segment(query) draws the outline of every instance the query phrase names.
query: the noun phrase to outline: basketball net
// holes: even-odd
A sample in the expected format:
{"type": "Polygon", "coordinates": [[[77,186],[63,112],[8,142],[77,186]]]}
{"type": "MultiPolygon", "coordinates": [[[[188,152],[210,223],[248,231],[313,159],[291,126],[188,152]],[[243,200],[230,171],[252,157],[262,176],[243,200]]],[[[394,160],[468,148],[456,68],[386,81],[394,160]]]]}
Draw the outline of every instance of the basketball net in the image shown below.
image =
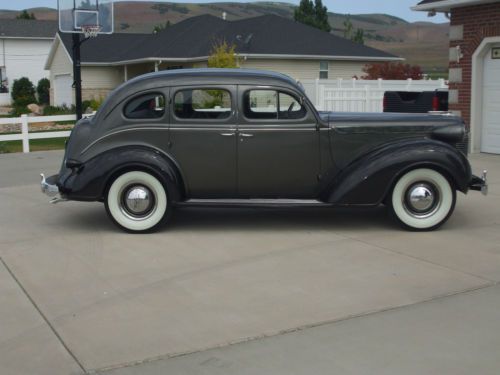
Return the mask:
{"type": "Polygon", "coordinates": [[[102,28],[98,25],[85,25],[81,27],[81,28],[86,39],[87,38],[93,38],[97,37],[98,34],[101,29],[102,28]]]}

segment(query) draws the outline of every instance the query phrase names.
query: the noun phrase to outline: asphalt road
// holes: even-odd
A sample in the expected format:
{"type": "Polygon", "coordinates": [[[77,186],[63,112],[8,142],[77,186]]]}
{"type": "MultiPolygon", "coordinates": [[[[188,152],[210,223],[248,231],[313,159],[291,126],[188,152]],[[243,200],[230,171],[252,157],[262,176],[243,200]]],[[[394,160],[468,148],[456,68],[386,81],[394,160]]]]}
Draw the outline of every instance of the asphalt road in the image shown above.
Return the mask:
{"type": "Polygon", "coordinates": [[[115,228],[106,217],[102,204],[69,202],[50,206],[38,188],[39,172],[56,173],[62,157],[61,151],[0,156],[0,371],[1,375],[98,373],[111,375],[194,374],[470,374],[499,374],[500,365],[500,156],[473,154],[472,163],[478,173],[483,167],[490,170],[490,195],[486,197],[472,191],[467,197],[460,194],[455,214],[441,230],[429,233],[411,233],[400,230],[387,216],[383,208],[372,210],[305,210],[193,209],[177,210],[169,228],[151,235],[126,235],[115,228]]]}

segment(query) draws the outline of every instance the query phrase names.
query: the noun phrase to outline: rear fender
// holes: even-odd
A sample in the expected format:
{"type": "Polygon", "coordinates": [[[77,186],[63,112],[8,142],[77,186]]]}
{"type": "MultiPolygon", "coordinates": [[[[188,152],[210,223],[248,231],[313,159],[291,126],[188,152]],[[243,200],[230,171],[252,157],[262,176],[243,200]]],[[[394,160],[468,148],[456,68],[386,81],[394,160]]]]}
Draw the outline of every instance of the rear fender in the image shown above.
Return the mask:
{"type": "Polygon", "coordinates": [[[64,167],[60,177],[58,185],[63,194],[70,199],[89,201],[102,200],[110,183],[119,175],[131,170],[141,170],[153,174],[167,187],[169,196],[174,201],[184,200],[185,191],[181,172],[174,160],[168,155],[157,150],[145,147],[126,146],[109,150],[92,158],[83,164],[70,169],[64,167]]]}
{"type": "Polygon", "coordinates": [[[439,141],[428,139],[420,139],[387,144],[359,158],[344,169],[331,180],[322,193],[321,199],[327,202],[340,205],[378,205],[383,201],[399,177],[409,170],[420,168],[430,168],[438,171],[448,178],[454,188],[465,193],[469,190],[469,183],[472,177],[470,165],[467,159],[463,154],[447,144],[439,141]]]}

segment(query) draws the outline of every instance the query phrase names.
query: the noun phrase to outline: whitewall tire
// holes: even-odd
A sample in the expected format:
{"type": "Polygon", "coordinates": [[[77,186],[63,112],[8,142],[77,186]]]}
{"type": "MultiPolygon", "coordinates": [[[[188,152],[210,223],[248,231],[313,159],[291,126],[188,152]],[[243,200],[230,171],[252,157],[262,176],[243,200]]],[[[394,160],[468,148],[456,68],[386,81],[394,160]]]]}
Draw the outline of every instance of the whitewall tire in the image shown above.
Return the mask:
{"type": "Polygon", "coordinates": [[[402,225],[408,229],[419,231],[432,230],[437,228],[444,224],[451,215],[454,209],[456,200],[456,192],[446,177],[434,170],[425,168],[412,170],[405,174],[398,180],[393,189],[391,195],[390,200],[392,212],[395,217],[402,225]]]}
{"type": "Polygon", "coordinates": [[[171,210],[166,189],[160,181],[154,176],[148,173],[141,171],[131,171],[123,174],[116,178],[109,187],[107,195],[105,199],[106,210],[111,218],[118,226],[127,231],[136,233],[152,231],[166,221],[171,210]]]}

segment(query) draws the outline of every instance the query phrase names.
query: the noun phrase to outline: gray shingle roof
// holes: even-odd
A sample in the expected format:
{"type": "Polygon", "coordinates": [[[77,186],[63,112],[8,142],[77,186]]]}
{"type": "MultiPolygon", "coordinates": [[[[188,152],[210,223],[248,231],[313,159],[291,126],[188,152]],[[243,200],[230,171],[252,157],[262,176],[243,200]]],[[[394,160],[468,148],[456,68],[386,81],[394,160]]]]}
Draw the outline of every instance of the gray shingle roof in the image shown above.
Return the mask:
{"type": "Polygon", "coordinates": [[[56,34],[58,30],[58,24],[56,21],[36,20],[3,19],[0,19],[0,38],[4,37],[15,38],[53,38],[56,34]]]}
{"type": "MultiPolygon", "coordinates": [[[[165,59],[193,59],[208,56],[214,43],[223,40],[236,46],[236,53],[254,55],[275,55],[326,56],[363,58],[367,60],[374,59],[394,59],[398,57],[385,52],[371,48],[294,21],[274,15],[267,15],[235,21],[226,21],[210,15],[202,15],[185,20],[174,25],[157,34],[123,34],[101,35],[82,44],[82,63],[111,63],[152,58],[165,59]]],[[[71,35],[61,34],[64,45],[71,52],[71,35]]]]}
{"type": "Polygon", "coordinates": [[[420,5],[431,3],[440,2],[444,0],[424,0],[420,2],[417,4],[420,5]]]}

